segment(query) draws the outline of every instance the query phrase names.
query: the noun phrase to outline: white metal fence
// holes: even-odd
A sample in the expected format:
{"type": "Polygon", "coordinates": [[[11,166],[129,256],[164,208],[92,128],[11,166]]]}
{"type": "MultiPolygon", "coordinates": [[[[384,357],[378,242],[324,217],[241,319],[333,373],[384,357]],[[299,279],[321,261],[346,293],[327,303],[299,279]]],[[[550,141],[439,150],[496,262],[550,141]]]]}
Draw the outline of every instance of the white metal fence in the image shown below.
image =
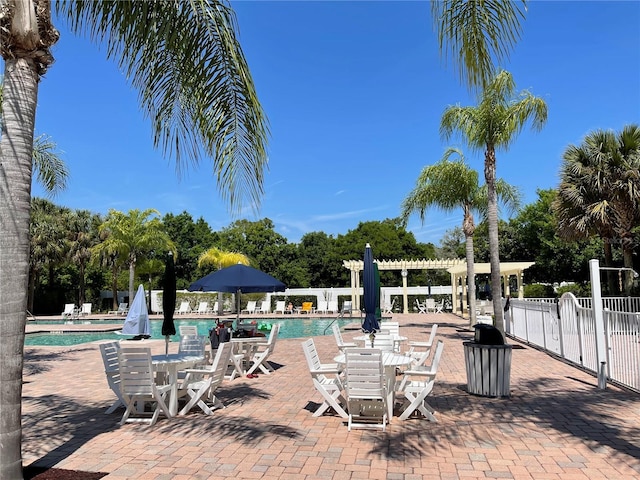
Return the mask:
{"type": "Polygon", "coordinates": [[[604,365],[598,365],[596,323],[594,311],[591,298],[577,298],[570,293],[566,293],[556,302],[552,303],[543,299],[510,300],[510,307],[505,318],[505,329],[509,335],[546,350],[596,374],[601,367],[605,369],[607,379],[640,392],[640,297],[610,297],[602,299],[603,313],[605,359],[604,365]]]}

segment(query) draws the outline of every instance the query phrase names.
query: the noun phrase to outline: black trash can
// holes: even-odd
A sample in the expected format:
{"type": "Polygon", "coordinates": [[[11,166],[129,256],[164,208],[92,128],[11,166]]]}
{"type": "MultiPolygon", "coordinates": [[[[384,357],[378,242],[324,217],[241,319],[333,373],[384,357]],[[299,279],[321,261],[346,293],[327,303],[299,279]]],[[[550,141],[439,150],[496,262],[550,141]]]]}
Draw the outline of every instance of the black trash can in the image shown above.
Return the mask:
{"type": "Polygon", "coordinates": [[[474,342],[463,342],[465,354],[465,362],[467,377],[467,388],[469,393],[482,396],[495,397],[510,397],[510,375],[512,346],[505,343],[504,338],[499,329],[491,325],[478,324],[474,326],[475,330],[474,342]]]}

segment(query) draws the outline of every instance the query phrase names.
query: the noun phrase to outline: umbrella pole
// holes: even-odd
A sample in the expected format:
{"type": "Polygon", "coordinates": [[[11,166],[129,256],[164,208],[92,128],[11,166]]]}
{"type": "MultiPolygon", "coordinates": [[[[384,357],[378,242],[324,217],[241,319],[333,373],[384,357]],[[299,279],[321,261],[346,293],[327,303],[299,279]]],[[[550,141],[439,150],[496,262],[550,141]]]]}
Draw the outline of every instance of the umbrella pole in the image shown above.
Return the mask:
{"type": "Polygon", "coordinates": [[[168,354],[169,342],[169,337],[167,334],[165,337],[165,356],[169,355],[168,354]]]}

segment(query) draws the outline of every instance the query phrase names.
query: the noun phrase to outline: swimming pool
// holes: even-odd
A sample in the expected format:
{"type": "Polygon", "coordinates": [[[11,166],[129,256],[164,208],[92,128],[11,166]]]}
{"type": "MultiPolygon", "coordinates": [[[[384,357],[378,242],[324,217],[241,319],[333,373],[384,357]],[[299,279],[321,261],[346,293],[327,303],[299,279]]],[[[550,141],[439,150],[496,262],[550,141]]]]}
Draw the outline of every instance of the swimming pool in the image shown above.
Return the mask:
{"type": "MultiPolygon", "coordinates": [[[[344,319],[322,318],[302,319],[298,318],[276,319],[272,318],[254,319],[257,325],[264,323],[281,323],[279,338],[303,338],[324,335],[327,328],[334,320],[340,327],[360,321],[357,317],[344,319]]],[[[122,340],[124,337],[113,332],[86,332],[82,333],[76,332],[64,331],[57,333],[34,333],[25,335],[25,346],[71,346],[90,342],[108,340],[122,340]]],[[[215,321],[211,319],[189,320],[175,320],[176,332],[179,332],[179,326],[197,326],[198,334],[208,336],[209,330],[215,325],[215,321]]],[[[151,320],[151,339],[163,339],[161,332],[162,320],[151,320]]],[[[179,334],[171,337],[172,341],[179,341],[179,334]]],[[[330,327],[325,334],[332,334],[330,327]]],[[[268,334],[267,330],[263,333],[268,334]]]]}

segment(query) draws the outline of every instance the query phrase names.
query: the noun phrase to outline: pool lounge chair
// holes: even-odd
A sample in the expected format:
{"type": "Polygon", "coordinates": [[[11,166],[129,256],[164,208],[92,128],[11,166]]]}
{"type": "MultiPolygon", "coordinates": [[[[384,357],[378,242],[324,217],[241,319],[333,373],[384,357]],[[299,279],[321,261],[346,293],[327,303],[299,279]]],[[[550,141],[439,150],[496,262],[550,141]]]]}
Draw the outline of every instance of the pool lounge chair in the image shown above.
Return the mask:
{"type": "Polygon", "coordinates": [[[125,315],[127,315],[128,311],[128,302],[120,302],[117,310],[114,310],[108,311],[108,314],[125,315]]]}
{"type": "Polygon", "coordinates": [[[274,313],[279,313],[279,312],[283,314],[285,313],[285,301],[277,301],[276,304],[276,306],[274,310],[274,313]]]}
{"type": "Polygon", "coordinates": [[[80,316],[86,316],[91,315],[92,311],[92,303],[83,303],[79,313],[80,316]]]}
{"type": "Polygon", "coordinates": [[[270,301],[262,301],[260,307],[258,311],[261,314],[267,314],[271,313],[270,305],[270,301]]]}
{"type": "Polygon", "coordinates": [[[189,301],[182,301],[178,310],[176,313],[179,314],[188,314],[192,313],[192,309],[191,309],[189,301]]]}
{"type": "Polygon", "coordinates": [[[65,306],[64,310],[61,314],[63,319],[71,319],[78,318],[78,313],[75,307],[75,304],[71,303],[73,304],[65,304],[65,306]]]}
{"type": "Polygon", "coordinates": [[[207,301],[200,301],[198,307],[196,314],[201,315],[207,314],[210,313],[210,312],[207,301]]]}

